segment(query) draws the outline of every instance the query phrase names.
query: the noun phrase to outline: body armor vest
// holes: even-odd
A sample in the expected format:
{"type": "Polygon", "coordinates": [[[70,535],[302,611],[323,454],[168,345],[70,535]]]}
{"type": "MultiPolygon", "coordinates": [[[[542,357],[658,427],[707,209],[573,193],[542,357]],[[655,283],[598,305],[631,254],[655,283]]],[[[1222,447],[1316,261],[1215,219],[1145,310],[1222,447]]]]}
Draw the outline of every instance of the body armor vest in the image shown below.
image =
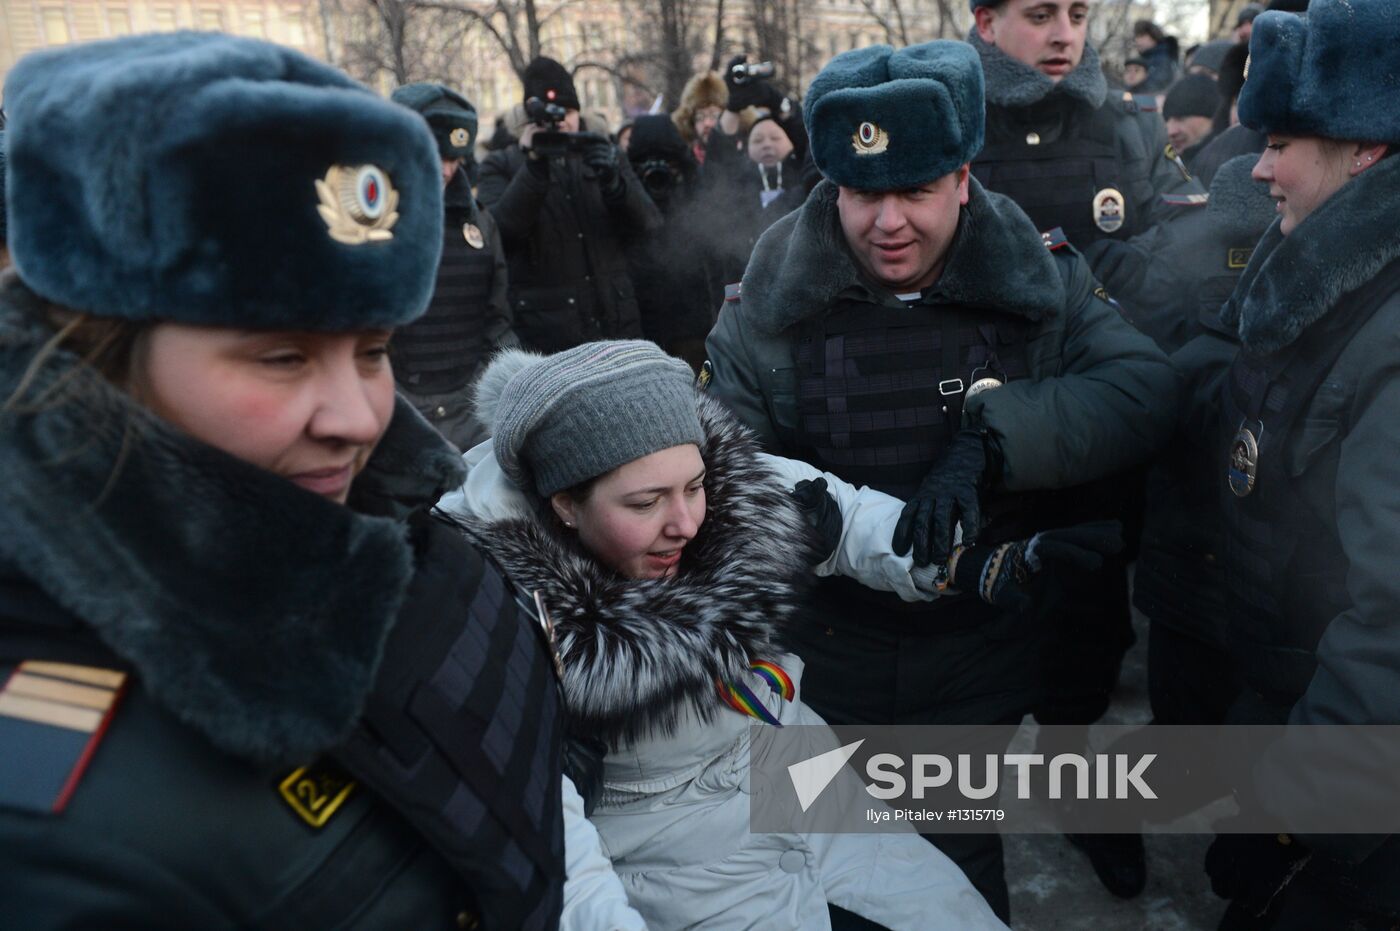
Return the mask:
{"type": "Polygon", "coordinates": [[[413,393],[427,395],[448,393],[465,387],[476,374],[488,350],[482,324],[494,284],[495,257],[488,243],[477,249],[467,240],[463,225],[477,220],[474,211],[448,207],[442,254],[433,294],[427,312],[416,321],[396,331],[390,348],[396,379],[413,393]]]}
{"type": "Polygon", "coordinates": [[[1101,238],[1125,239],[1138,232],[1141,222],[1117,141],[1117,109],[1123,105],[1112,99],[1092,112],[1082,105],[1066,110],[1062,107],[990,108],[999,119],[988,121],[987,143],[972,163],[971,172],[986,189],[1010,197],[1029,217],[1037,229],[1062,228],[1070,242],[1081,250],[1101,238]],[[1118,192],[1121,224],[1110,232],[1098,226],[1098,194],[1110,190],[1118,192]]]}
{"type": "MultiPolygon", "coordinates": [[[[1008,315],[949,306],[886,307],[856,300],[840,300],[828,314],[804,323],[797,342],[798,457],[857,485],[865,485],[907,500],[961,427],[963,403],[970,388],[989,378],[1002,382],[1028,377],[1026,322],[1008,315]]],[[[926,612],[956,602],[994,611],[974,596],[944,597],[931,604],[908,604],[891,593],[876,592],[845,578],[824,581],[836,601],[859,603],[862,624],[873,606],[887,613],[926,612]]],[[[1014,537],[1012,498],[984,506],[992,524],[983,531],[986,540],[1014,537]]]]}
{"type": "Polygon", "coordinates": [[[401,612],[358,727],[334,755],[347,770],[391,805],[447,860],[475,895],[482,930],[550,931],[558,926],[563,901],[564,847],[560,772],[564,717],[552,641],[530,603],[492,564],[453,530],[434,519],[428,522],[427,539],[436,557],[416,574],[404,602],[424,609],[401,612]],[[443,623],[444,614],[470,619],[462,623],[443,623]]]}
{"type": "Polygon", "coordinates": [[[1289,441],[1318,389],[1350,341],[1400,283],[1400,263],[1395,263],[1301,334],[1289,347],[1265,357],[1240,351],[1223,385],[1221,434],[1217,461],[1231,479],[1221,484],[1229,621],[1226,640],[1247,685],[1272,703],[1290,706],[1305,692],[1316,668],[1316,647],[1327,625],[1351,604],[1345,584],[1348,564],[1331,516],[1319,514],[1299,492],[1290,473],[1299,474],[1298,463],[1288,462],[1289,441]]]}

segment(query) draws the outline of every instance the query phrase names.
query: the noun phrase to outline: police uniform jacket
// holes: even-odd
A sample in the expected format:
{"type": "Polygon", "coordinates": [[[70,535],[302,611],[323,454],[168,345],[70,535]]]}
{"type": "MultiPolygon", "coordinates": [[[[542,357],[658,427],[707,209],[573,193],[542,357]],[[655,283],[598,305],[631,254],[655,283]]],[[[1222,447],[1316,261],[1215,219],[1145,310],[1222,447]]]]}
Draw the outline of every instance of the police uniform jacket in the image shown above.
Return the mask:
{"type": "MultiPolygon", "coordinates": [[[[1234,355],[1237,338],[1218,318],[1275,211],[1266,185],[1251,180],[1253,157],[1232,159],[1216,176],[1208,197],[1188,203],[1172,219],[1127,242],[1107,243],[1095,272],[1128,320],[1169,353],[1177,353],[1207,330],[1224,338],[1204,341],[1173,358],[1184,370],[1217,364],[1234,355]]],[[[1214,446],[1201,429],[1181,429],[1164,458],[1149,474],[1144,532],[1134,585],[1134,603],[1153,620],[1223,648],[1224,588],[1219,537],[1218,470],[1208,452],[1214,446]]]]}
{"type": "MultiPolygon", "coordinates": [[[[549,654],[532,618],[517,609],[509,584],[450,528],[422,512],[462,475],[456,454],[403,402],[343,507],[177,432],[91,372],[77,371],[81,400],[51,394],[32,408],[6,409],[0,447],[0,684],[0,894],[6,926],[18,928],[552,928],[559,920],[563,872],[557,704],[549,654]]],[[[11,275],[0,298],[0,393],[9,398],[48,331],[14,309],[37,299],[11,275]]],[[[51,389],[66,367],[52,360],[35,387],[51,389]]]]}
{"type": "MultiPolygon", "coordinates": [[[[971,192],[940,279],[907,309],[935,320],[943,307],[964,306],[1027,321],[1028,376],[966,400],[966,420],[987,428],[1004,455],[1001,486],[1012,491],[1066,487],[1109,474],[1141,461],[1167,437],[1175,412],[1176,380],[1166,357],[1101,297],[1082,257],[1066,244],[1052,250],[1014,203],[970,180],[971,192]]],[[[794,344],[799,323],[826,314],[839,299],[892,308],[905,307],[893,294],[862,276],[844,243],[837,211],[837,186],[823,181],[801,209],[783,218],[761,238],[743,280],[740,298],[726,304],[706,344],[713,372],[709,390],[727,403],[772,451],[791,456],[800,451],[794,344]]]]}
{"type": "Polygon", "coordinates": [[[623,247],[629,237],[645,237],[661,225],[661,216],[642,187],[625,156],[617,159],[625,183],[621,193],[612,199],[606,198],[577,155],[548,161],[547,175],[538,175],[527,166],[526,154],[515,145],[489,155],[483,163],[478,195],[495,220],[504,241],[509,268],[510,296],[516,332],[525,348],[550,353],[591,340],[641,337],[639,310],[623,247]]]}
{"type": "MultiPolygon", "coordinates": [[[[1400,233],[1392,219],[1400,197],[1400,160],[1389,158],[1349,182],[1284,238],[1275,225],[1266,232],[1221,318],[1238,331],[1243,350],[1224,379],[1201,378],[1201,405],[1214,405],[1221,422],[1216,460],[1221,504],[1234,543],[1227,551],[1232,597],[1229,642],[1253,701],[1238,723],[1393,724],[1400,722],[1400,580],[1393,557],[1400,549],[1400,477],[1393,438],[1400,407],[1400,233]],[[1227,487],[1234,438],[1243,425],[1262,435],[1253,490],[1241,497],[1227,487]],[[1255,412],[1231,413],[1232,403],[1250,403],[1239,375],[1263,368],[1262,431],[1250,421],[1255,412]],[[1319,374],[1302,382],[1300,359],[1324,359],[1319,374]]],[[[1315,852],[1303,874],[1359,908],[1400,915],[1400,845],[1384,834],[1304,838],[1315,852]]],[[[1331,803],[1305,787],[1287,804],[1277,802],[1290,777],[1290,749],[1287,739],[1255,768],[1275,781],[1240,791],[1263,806],[1331,803]]],[[[1364,775],[1348,791],[1367,793],[1364,775]]]]}
{"type": "Polygon", "coordinates": [[[1086,45],[1080,65],[1057,83],[984,42],[974,31],[969,38],[984,63],[986,104],[985,146],[972,162],[974,175],[989,189],[1013,198],[1039,228],[1062,227],[1073,245],[1087,252],[1089,246],[1104,238],[1126,239],[1147,229],[1172,212],[1160,199],[1164,193],[1204,193],[1168,144],[1164,123],[1151,96],[1127,97],[1106,85],[1095,49],[1086,45]],[[1115,192],[1122,197],[1121,211],[1107,208],[1104,198],[1115,192]]]}
{"type": "Polygon", "coordinates": [[[427,312],[415,322],[396,330],[391,348],[395,378],[400,390],[424,417],[459,449],[468,449],[485,437],[485,430],[472,414],[469,388],[487,361],[499,349],[517,347],[508,295],[507,261],[501,236],[491,215],[475,201],[465,169],[459,168],[444,193],[445,213],[443,248],[434,292],[427,312]]]}

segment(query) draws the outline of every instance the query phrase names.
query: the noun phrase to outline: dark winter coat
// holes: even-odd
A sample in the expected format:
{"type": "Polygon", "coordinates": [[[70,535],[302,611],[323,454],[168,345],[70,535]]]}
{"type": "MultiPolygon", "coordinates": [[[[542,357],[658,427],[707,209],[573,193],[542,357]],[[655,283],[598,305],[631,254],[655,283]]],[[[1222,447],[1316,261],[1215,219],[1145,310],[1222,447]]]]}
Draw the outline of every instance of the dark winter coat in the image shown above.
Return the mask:
{"type": "MultiPolygon", "coordinates": [[[[803,185],[801,157],[795,152],[780,164],[780,184],[769,169],[768,185],[778,196],[765,206],[762,202],[765,181],[758,165],[745,156],[714,164],[707,170],[704,180],[703,202],[707,208],[703,225],[720,286],[740,281],[756,243],[765,230],[782,217],[801,206],[807,194],[803,185]]],[[[711,307],[719,308],[723,295],[721,291],[711,307]]]]}
{"type": "Polygon", "coordinates": [[[1179,45],[1175,37],[1168,37],[1163,41],[1158,43],[1150,49],[1141,53],[1141,58],[1146,62],[1148,75],[1145,81],[1135,89],[1138,93],[1149,94],[1165,93],[1174,83],[1180,75],[1179,54],[1179,45]]]}
{"type": "Polygon", "coordinates": [[[1191,164],[1192,171],[1204,185],[1212,185],[1215,174],[1223,164],[1241,155],[1252,154],[1256,161],[1267,143],[1267,135],[1237,124],[1212,137],[1196,154],[1191,164]]]}
{"type": "Polygon", "coordinates": [[[548,162],[546,173],[537,174],[517,144],[489,155],[483,164],[478,195],[494,218],[504,240],[509,267],[510,291],[515,329],[524,347],[549,353],[596,339],[641,337],[639,311],[623,248],[627,238],[651,236],[660,225],[661,216],[642,188],[625,157],[618,160],[625,186],[616,198],[609,200],[576,155],[548,162]]]}
{"type": "Polygon", "coordinates": [[[663,225],[653,235],[628,243],[628,260],[640,310],[642,335],[669,352],[697,365],[703,361],[703,341],[713,323],[715,306],[710,301],[713,263],[697,243],[697,231],[707,208],[698,195],[698,179],[692,175],[658,205],[663,215],[663,225]]]}
{"type": "MultiPolygon", "coordinates": [[[[1011,491],[1067,487],[1122,470],[1146,459],[1168,436],[1175,414],[1176,379],[1164,355],[1094,293],[1095,283],[1084,260],[1068,245],[1052,252],[1019,209],[1006,198],[983,190],[975,178],[941,277],[909,311],[937,315],[940,306],[981,307],[1015,315],[1032,323],[1027,349],[1031,377],[969,398],[965,414],[994,434],[1004,456],[1002,486],[1011,491]]],[[[876,305],[903,306],[893,294],[864,280],[845,244],[837,211],[835,184],[822,182],[798,211],[783,218],[763,235],[745,274],[741,301],[728,303],[706,345],[714,369],[710,389],[756,432],[770,452],[794,455],[798,413],[794,343],[797,324],[814,315],[826,314],[838,297],[849,297],[876,305]]]]}
{"type": "MultiPolygon", "coordinates": [[[[1400,290],[1393,290],[1347,344],[1275,450],[1284,471],[1272,474],[1288,483],[1280,497],[1312,520],[1320,535],[1302,542],[1283,570],[1285,590],[1274,594],[1289,617],[1278,619],[1278,629],[1320,631],[1314,650],[1316,670],[1291,682],[1265,682],[1246,675],[1248,685],[1277,699],[1292,691],[1297,700],[1277,708],[1293,724],[1400,724],[1400,573],[1395,572],[1394,555],[1400,551],[1400,484],[1394,436],[1400,413],[1400,290]]],[[[1263,237],[1221,319],[1238,332],[1244,351],[1268,358],[1303,341],[1324,341],[1350,310],[1350,295],[1400,259],[1400,229],[1393,220],[1400,198],[1400,159],[1390,157],[1346,184],[1284,238],[1276,223],[1263,237]]],[[[1305,838],[1316,854],[1305,869],[1306,876],[1354,906],[1400,914],[1400,844],[1381,835],[1305,838]]],[[[1274,773],[1275,784],[1289,784],[1291,749],[1286,738],[1255,771],[1274,773]]],[[[1254,788],[1267,809],[1273,796],[1266,785],[1254,788]]],[[[1302,795],[1320,806],[1330,803],[1301,786],[1302,795]]],[[[1222,482],[1226,464],[1223,450],[1215,462],[1222,482]]],[[[1237,424],[1218,424],[1227,437],[1237,424]]],[[[1352,789],[1365,793],[1364,779],[1352,789]]]]}
{"type": "MultiPolygon", "coordinates": [[[[1266,185],[1250,179],[1254,158],[1246,156],[1230,161],[1216,176],[1208,204],[1184,208],[1178,216],[1125,243],[1112,243],[1094,270],[1127,319],[1154,340],[1185,371],[1220,365],[1234,355],[1236,344],[1219,320],[1220,309],[1233,291],[1260,237],[1275,217],[1274,205],[1266,185]],[[1185,352],[1177,352],[1208,330],[1223,335],[1226,339],[1205,341],[1185,352]]],[[[1163,460],[1149,472],[1144,530],[1134,583],[1134,602],[1152,621],[1224,648],[1225,580],[1222,574],[1218,492],[1219,468],[1213,456],[1214,438],[1201,429],[1179,429],[1163,460]]]]}
{"type": "MultiPolygon", "coordinates": [[[[557,924],[563,871],[558,754],[549,660],[531,620],[509,610],[481,622],[471,579],[486,580],[483,560],[445,525],[425,515],[442,490],[461,481],[461,461],[404,402],[343,507],[177,432],[92,373],[79,370],[71,383],[82,400],[53,395],[36,410],[8,409],[0,436],[0,682],[25,660],[60,661],[126,673],[125,688],[104,729],[92,734],[86,770],[71,785],[62,811],[45,810],[73,766],[59,752],[72,733],[0,714],[0,887],[6,923],[16,927],[279,928],[532,926],[557,924]],[[515,782],[539,781],[524,803],[552,855],[535,847],[518,858],[519,887],[511,889],[498,865],[474,874],[454,867],[448,848],[496,837],[473,855],[496,865],[518,833],[469,790],[459,802],[474,809],[470,830],[440,813],[429,793],[416,795],[416,814],[389,805],[364,760],[389,760],[381,735],[398,735],[395,764],[440,773],[423,729],[416,744],[397,724],[394,688],[420,681],[404,659],[441,637],[423,672],[430,677],[460,637],[508,666],[498,633],[526,645],[516,672],[541,695],[512,708],[531,727],[506,737],[493,764],[466,735],[468,719],[486,727],[504,703],[493,673],[457,679],[459,753],[482,776],[504,765],[515,782]],[[355,771],[353,779],[333,765],[333,756],[355,771]]],[[[38,301],[11,276],[0,294],[0,396],[9,398],[48,331],[14,310],[38,301]]],[[[49,388],[76,360],[61,351],[34,387],[49,388]]]]}

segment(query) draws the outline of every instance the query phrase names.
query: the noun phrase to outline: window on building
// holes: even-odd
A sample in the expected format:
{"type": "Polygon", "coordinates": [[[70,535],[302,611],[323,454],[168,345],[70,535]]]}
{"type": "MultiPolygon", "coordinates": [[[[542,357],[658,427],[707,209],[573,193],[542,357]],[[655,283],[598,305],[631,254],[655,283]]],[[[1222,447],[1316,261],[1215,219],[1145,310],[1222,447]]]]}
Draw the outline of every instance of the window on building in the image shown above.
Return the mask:
{"type": "Polygon", "coordinates": [[[303,47],[307,44],[306,32],[303,17],[298,13],[291,13],[286,16],[285,22],[287,43],[294,46],[303,47]]]}
{"type": "Polygon", "coordinates": [[[222,10],[208,8],[200,8],[196,14],[196,24],[199,29],[211,31],[223,31],[223,23],[222,10]]]}
{"type": "Polygon", "coordinates": [[[164,9],[156,9],[151,11],[151,22],[153,29],[160,31],[171,31],[176,30],[177,26],[175,10],[166,8],[164,9]]]}
{"type": "MultiPolygon", "coordinates": [[[[265,15],[263,10],[258,8],[245,8],[243,14],[243,30],[245,34],[261,38],[265,38],[267,34],[266,29],[265,15]]],[[[290,44],[303,44],[298,41],[290,44]]]]}
{"type": "Polygon", "coordinates": [[[52,45],[65,44],[71,41],[71,36],[64,9],[46,8],[41,11],[46,43],[52,45]]]}
{"type": "Polygon", "coordinates": [[[128,10],[122,9],[110,9],[108,13],[108,22],[109,34],[113,36],[123,36],[131,34],[132,30],[130,14],[128,10]]]}

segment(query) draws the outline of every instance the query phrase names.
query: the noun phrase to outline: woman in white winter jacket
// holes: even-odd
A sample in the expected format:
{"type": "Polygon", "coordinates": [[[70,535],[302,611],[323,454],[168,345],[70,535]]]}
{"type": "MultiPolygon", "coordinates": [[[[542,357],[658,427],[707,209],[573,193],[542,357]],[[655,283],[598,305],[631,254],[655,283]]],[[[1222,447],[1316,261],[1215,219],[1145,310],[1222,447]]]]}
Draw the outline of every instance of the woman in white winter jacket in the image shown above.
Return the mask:
{"type": "MultiPolygon", "coordinates": [[[[647,342],[621,341],[588,344],[548,357],[508,352],[491,364],[478,388],[478,416],[492,428],[493,440],[467,453],[469,481],[439,504],[527,590],[536,591],[553,623],[571,732],[605,743],[601,796],[589,819],[629,898],[650,928],[828,928],[828,901],[895,929],[1003,927],[956,866],[915,833],[846,835],[756,834],[749,831],[748,733],[756,718],[784,724],[823,722],[800,702],[801,662],[781,648],[781,634],[799,602],[798,587],[817,559],[812,532],[787,494],[795,482],[822,474],[805,465],[762,456],[748,432],[718,404],[693,388],[688,367],[647,342]],[[737,692],[763,704],[745,713],[737,692]]],[[[911,598],[935,596],[932,580],[915,580],[887,544],[900,502],[839,485],[832,490],[845,518],[838,550],[821,563],[821,571],[845,571],[911,598]],[[863,543],[857,528],[879,526],[863,543]]],[[[603,904],[595,917],[576,896],[564,919],[578,927],[612,926],[603,904]]]]}

